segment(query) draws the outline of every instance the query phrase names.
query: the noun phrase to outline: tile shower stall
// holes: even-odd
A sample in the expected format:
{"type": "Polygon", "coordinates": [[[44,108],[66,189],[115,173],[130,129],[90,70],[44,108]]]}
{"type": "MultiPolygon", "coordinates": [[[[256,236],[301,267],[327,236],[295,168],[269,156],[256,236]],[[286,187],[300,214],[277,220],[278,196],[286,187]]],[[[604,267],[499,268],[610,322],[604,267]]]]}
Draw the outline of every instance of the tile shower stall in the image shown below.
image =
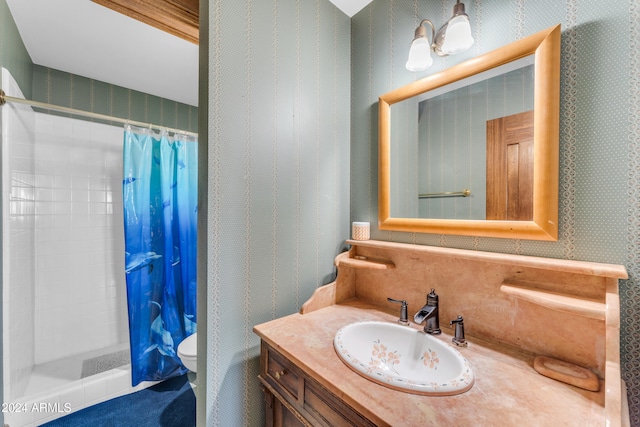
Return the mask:
{"type": "MultiPolygon", "coordinates": [[[[3,319],[3,386],[5,407],[43,409],[5,412],[5,423],[12,427],[37,425],[91,405],[151,385],[147,383],[131,389],[126,298],[122,201],[122,128],[32,111],[31,107],[15,103],[8,103],[1,108],[2,133],[3,319]]],[[[22,97],[20,90],[7,71],[2,69],[2,86],[9,96],[22,97]]]]}

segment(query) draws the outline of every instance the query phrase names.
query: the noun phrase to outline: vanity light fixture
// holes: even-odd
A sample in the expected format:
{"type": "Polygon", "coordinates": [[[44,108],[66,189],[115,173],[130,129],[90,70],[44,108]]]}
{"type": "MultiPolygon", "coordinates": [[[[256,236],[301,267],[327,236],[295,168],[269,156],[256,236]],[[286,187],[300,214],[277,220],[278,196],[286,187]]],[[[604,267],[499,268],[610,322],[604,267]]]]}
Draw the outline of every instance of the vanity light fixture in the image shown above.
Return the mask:
{"type": "Polygon", "coordinates": [[[460,53],[470,48],[474,42],[471,32],[469,18],[465,11],[465,5],[458,0],[453,9],[453,16],[436,33],[434,24],[429,19],[423,19],[415,32],[409,53],[409,57],[406,66],[407,70],[412,71],[422,71],[430,67],[433,62],[431,55],[431,49],[439,56],[445,56],[460,53]],[[432,32],[432,42],[430,45],[427,36],[426,24],[430,25],[432,32]]]}

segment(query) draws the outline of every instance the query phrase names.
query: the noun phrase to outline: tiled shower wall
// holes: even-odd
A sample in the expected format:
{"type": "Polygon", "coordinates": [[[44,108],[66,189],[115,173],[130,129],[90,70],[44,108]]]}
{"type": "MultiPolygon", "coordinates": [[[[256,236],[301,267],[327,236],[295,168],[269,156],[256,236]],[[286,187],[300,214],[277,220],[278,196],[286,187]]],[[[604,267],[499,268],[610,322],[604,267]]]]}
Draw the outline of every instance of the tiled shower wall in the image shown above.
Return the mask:
{"type": "MultiPolygon", "coordinates": [[[[12,104],[3,110],[3,202],[4,233],[3,250],[7,263],[4,272],[3,324],[8,325],[4,348],[10,351],[4,361],[9,381],[5,393],[13,399],[22,395],[34,365],[128,341],[125,291],[124,282],[124,260],[122,198],[120,189],[122,180],[122,128],[33,112],[30,107],[12,104]]],[[[3,70],[3,86],[10,95],[21,97],[21,92],[7,71],[3,70]]]]}
{"type": "MultiPolygon", "coordinates": [[[[10,399],[21,396],[27,386],[30,374],[35,362],[35,306],[34,302],[35,288],[35,218],[33,214],[33,179],[34,173],[33,148],[35,116],[30,107],[19,105],[12,105],[2,109],[2,199],[3,253],[13,255],[4,257],[3,280],[3,325],[12,325],[4,331],[3,386],[3,395],[10,399]]],[[[3,68],[1,82],[6,93],[11,96],[22,97],[22,92],[7,70],[3,68]]]]}
{"type": "Polygon", "coordinates": [[[124,267],[124,242],[122,199],[122,128],[62,117],[37,113],[34,151],[33,199],[15,203],[30,205],[34,215],[36,258],[35,283],[36,343],[35,362],[39,364],[76,354],[128,342],[128,332],[124,267]]]}

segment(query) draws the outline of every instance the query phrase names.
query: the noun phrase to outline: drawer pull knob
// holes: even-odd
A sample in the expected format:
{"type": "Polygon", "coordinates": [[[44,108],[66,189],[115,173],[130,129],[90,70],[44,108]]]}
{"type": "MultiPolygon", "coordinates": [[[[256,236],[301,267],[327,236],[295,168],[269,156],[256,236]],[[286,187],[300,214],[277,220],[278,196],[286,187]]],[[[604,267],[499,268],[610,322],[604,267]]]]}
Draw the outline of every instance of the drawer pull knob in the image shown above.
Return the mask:
{"type": "Polygon", "coordinates": [[[274,375],[276,379],[281,379],[286,373],[286,371],[284,370],[278,372],[277,373],[276,371],[274,375]]]}

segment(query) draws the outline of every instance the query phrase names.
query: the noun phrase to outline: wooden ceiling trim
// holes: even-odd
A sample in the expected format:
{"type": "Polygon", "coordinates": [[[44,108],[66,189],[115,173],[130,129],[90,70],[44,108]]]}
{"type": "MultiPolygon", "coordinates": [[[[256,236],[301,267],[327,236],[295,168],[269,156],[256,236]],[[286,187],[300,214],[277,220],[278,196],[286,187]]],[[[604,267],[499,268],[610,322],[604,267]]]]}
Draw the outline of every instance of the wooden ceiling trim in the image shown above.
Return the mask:
{"type": "Polygon", "coordinates": [[[147,24],[198,45],[199,37],[199,0],[91,0],[94,2],[147,24]]]}

